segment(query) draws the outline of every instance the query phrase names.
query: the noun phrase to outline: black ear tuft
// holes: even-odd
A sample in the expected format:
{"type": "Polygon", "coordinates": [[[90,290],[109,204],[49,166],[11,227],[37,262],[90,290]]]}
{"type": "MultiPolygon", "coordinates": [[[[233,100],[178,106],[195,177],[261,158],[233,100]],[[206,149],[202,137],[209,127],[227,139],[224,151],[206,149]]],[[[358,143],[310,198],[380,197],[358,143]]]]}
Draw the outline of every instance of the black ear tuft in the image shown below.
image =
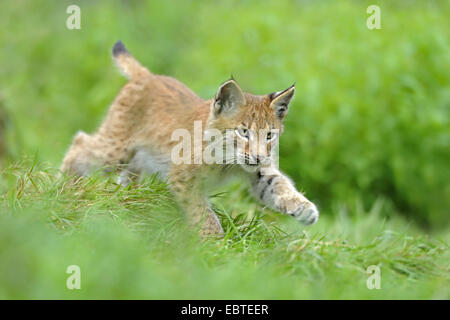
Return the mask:
{"type": "Polygon", "coordinates": [[[284,90],[271,93],[268,95],[270,99],[270,100],[274,100],[277,97],[285,93],[293,88],[295,88],[296,82],[293,82],[295,83],[291,85],[291,86],[284,90]]]}
{"type": "Polygon", "coordinates": [[[128,53],[128,52],[123,43],[120,39],[119,41],[117,41],[113,47],[112,52],[113,56],[116,57],[122,54],[124,54],[128,53]]]}

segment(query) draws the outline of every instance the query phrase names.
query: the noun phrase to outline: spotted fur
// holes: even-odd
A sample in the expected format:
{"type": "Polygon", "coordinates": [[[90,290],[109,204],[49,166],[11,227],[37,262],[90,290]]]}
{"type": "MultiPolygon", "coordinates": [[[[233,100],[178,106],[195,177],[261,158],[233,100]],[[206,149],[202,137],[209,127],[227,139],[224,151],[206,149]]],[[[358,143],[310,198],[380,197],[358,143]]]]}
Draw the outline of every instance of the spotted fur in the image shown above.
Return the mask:
{"type": "MultiPolygon", "coordinates": [[[[119,184],[125,185],[146,173],[156,173],[167,180],[181,209],[185,212],[188,222],[204,236],[221,235],[223,230],[219,220],[213,212],[206,196],[211,188],[228,176],[239,174],[247,178],[257,199],[274,210],[288,214],[304,224],[314,224],[318,218],[318,211],[314,204],[296,190],[292,181],[277,169],[274,151],[283,130],[283,122],[295,90],[294,85],[282,91],[260,96],[244,93],[233,78],[220,85],[215,97],[209,100],[203,100],[183,84],[174,78],[154,74],[135,60],[120,41],[113,48],[113,57],[120,70],[129,80],[114,100],[103,123],[96,132],[90,135],[80,131],[75,136],[62,164],[61,171],[77,176],[85,176],[100,168],[106,170],[119,169],[119,184]],[[214,128],[225,134],[223,140],[215,143],[231,143],[237,147],[228,164],[183,163],[175,164],[171,159],[171,152],[177,142],[170,139],[173,131],[182,128],[193,134],[195,121],[200,121],[205,132],[214,128]],[[259,141],[256,148],[250,148],[250,141],[257,131],[267,138],[259,141]]],[[[201,145],[203,151],[208,144],[201,145]]]]}

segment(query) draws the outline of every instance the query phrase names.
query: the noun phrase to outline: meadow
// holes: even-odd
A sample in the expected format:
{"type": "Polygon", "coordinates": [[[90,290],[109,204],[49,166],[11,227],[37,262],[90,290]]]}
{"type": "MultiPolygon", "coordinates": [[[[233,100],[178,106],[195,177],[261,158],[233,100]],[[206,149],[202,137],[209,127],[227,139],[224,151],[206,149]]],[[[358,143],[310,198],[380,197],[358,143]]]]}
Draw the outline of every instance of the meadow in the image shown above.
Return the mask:
{"type": "Polygon", "coordinates": [[[0,15],[0,158],[0,299],[92,298],[137,299],[450,299],[449,239],[450,177],[449,127],[450,93],[450,4],[446,1],[249,1],[24,1],[2,3],[0,15]],[[239,180],[211,192],[215,210],[219,215],[226,231],[225,239],[201,241],[189,231],[165,182],[149,176],[140,184],[122,188],[115,184],[115,176],[96,176],[77,181],[58,176],[58,168],[74,134],[79,130],[93,132],[105,116],[108,106],[125,81],[113,64],[109,50],[120,38],[137,59],[156,73],[177,77],[205,99],[212,98],[220,84],[232,74],[244,90],[260,95],[284,89],[295,82],[297,91],[286,120],[280,147],[280,166],[319,208],[321,215],[317,225],[305,228],[289,217],[273,212],[255,202],[239,180]],[[66,8],[75,2],[81,8],[81,30],[71,30],[66,27],[66,8]],[[366,8],[373,3],[381,7],[381,29],[368,30],[366,8]],[[78,265],[81,271],[81,290],[67,289],[67,266],[78,265]],[[368,289],[369,266],[377,266],[381,272],[381,289],[368,289]]]}

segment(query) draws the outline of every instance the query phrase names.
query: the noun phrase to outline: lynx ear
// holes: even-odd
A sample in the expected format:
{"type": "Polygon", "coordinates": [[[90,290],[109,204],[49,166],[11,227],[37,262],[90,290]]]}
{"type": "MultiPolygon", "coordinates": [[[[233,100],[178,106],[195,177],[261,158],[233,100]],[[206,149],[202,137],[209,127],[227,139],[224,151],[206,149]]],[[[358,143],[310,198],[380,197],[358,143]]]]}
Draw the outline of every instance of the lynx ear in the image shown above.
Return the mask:
{"type": "Polygon", "coordinates": [[[244,95],[242,91],[234,79],[230,79],[224,83],[220,86],[214,100],[213,107],[214,114],[217,116],[223,114],[232,114],[245,104],[245,99],[244,95]]]}
{"type": "Polygon", "coordinates": [[[295,84],[283,91],[276,92],[269,95],[270,100],[271,98],[271,103],[270,105],[274,110],[276,114],[280,119],[284,119],[288,111],[288,107],[290,102],[294,95],[295,91],[295,84]]]}

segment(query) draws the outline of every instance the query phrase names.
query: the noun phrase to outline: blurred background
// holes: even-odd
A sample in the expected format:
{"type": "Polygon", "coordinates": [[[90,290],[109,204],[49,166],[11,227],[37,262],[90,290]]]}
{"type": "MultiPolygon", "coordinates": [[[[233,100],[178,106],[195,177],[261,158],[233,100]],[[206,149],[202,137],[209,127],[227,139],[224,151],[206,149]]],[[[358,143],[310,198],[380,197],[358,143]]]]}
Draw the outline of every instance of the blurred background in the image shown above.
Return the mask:
{"type": "Polygon", "coordinates": [[[450,142],[449,112],[450,108],[450,5],[448,1],[376,1],[381,9],[381,30],[368,30],[366,9],[373,1],[321,1],[291,0],[259,2],[251,1],[41,1],[9,1],[1,4],[0,33],[2,48],[0,55],[0,154],[4,166],[27,156],[58,167],[77,129],[92,132],[100,124],[110,103],[126,80],[116,71],[110,55],[111,46],[120,38],[136,58],[155,73],[171,75],[181,80],[205,99],[213,96],[219,84],[233,74],[244,90],[259,95],[283,89],[296,81],[297,93],[286,121],[286,129],[281,141],[281,166],[322,209],[357,199],[368,207],[380,198],[391,206],[393,212],[406,216],[426,230],[448,226],[450,142]],[[66,7],[76,3],[81,9],[81,30],[68,30],[66,7]]]}
{"type": "Polygon", "coordinates": [[[450,157],[450,1],[412,1],[344,0],[210,1],[190,0],[106,1],[3,0],[0,9],[0,298],[117,298],[298,299],[305,298],[450,299],[449,259],[450,157]],[[263,208],[252,199],[242,184],[232,184],[212,199],[228,233],[226,241],[199,242],[188,237],[183,220],[165,184],[151,178],[136,188],[121,189],[103,177],[83,180],[79,185],[54,176],[76,131],[93,132],[101,122],[118,91],[126,82],[114,65],[110,53],[113,45],[119,38],[142,64],[156,73],[177,77],[205,99],[213,97],[219,85],[232,74],[244,90],[259,95],[281,90],[296,82],[296,94],[286,120],[280,147],[280,166],[319,208],[322,216],[315,226],[302,229],[296,221],[263,208]],[[67,290],[65,269],[73,263],[82,267],[82,290],[67,290]],[[382,290],[368,290],[366,268],[374,264],[382,269],[382,290]],[[68,6],[75,4],[81,8],[81,30],[66,28],[68,6]],[[381,12],[381,29],[367,29],[368,5],[379,5],[381,12]]]}

